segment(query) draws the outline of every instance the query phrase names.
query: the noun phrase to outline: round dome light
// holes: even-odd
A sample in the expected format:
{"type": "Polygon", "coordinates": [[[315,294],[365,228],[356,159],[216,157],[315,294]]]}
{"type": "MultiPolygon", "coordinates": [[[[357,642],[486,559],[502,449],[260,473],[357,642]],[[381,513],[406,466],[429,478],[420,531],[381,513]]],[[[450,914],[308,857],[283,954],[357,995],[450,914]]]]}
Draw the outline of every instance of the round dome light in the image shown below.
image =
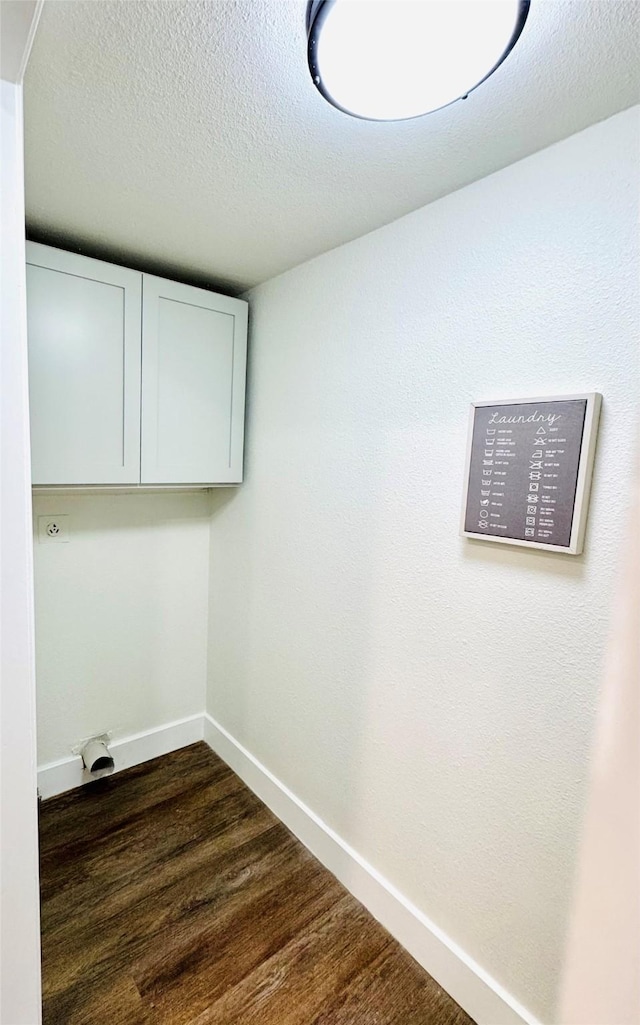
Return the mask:
{"type": "Polygon", "coordinates": [[[311,0],[307,6],[308,60],[313,82],[325,98],[335,107],[358,118],[382,121],[405,120],[431,112],[465,97],[492,74],[513,49],[523,29],[531,0],[311,0]]]}

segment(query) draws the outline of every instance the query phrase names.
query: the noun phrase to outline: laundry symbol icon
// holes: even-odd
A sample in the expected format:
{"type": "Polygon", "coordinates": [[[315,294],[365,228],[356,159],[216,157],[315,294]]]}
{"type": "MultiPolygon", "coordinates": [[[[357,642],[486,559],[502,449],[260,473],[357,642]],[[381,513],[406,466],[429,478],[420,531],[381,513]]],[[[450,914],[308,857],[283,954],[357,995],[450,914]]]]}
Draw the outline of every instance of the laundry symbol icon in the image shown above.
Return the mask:
{"type": "Polygon", "coordinates": [[[543,427],[539,427],[536,432],[536,435],[543,435],[547,433],[545,429],[543,427]]]}
{"type": "Polygon", "coordinates": [[[528,527],[526,528],[525,529],[525,536],[531,537],[535,536],[535,532],[533,528],[528,527]]]}
{"type": "Polygon", "coordinates": [[[491,436],[496,434],[496,430],[495,428],[493,429],[487,428],[486,432],[488,436],[491,436]]]}
{"type": "Polygon", "coordinates": [[[488,497],[490,494],[490,490],[481,489],[481,495],[484,497],[488,497]]]}
{"type": "Polygon", "coordinates": [[[485,506],[489,505],[489,499],[482,499],[480,504],[483,506],[485,506]]]}
{"type": "Polygon", "coordinates": [[[533,451],[531,458],[534,459],[542,459],[543,455],[543,454],[542,450],[538,450],[534,452],[533,451]]]}

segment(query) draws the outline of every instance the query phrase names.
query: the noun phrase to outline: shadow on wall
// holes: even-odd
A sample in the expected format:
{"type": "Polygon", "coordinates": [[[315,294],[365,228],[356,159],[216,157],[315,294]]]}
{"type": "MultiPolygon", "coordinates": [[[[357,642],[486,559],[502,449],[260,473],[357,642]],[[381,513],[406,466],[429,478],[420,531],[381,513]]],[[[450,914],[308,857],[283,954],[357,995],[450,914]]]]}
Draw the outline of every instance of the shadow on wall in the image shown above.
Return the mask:
{"type": "Polygon", "coordinates": [[[116,739],[203,712],[206,682],[209,523],[209,494],[203,493],[112,494],[37,494],[34,500],[34,553],[39,764],[67,757],[73,745],[86,737],[112,730],[116,739]],[[68,515],[69,543],[39,543],[38,517],[68,515]]]}
{"type": "Polygon", "coordinates": [[[123,530],[148,529],[209,519],[209,492],[203,490],[190,492],[146,491],[119,491],[107,489],[98,491],[80,493],[73,490],[57,492],[34,490],[33,500],[34,532],[37,532],[37,519],[38,515],[66,514],[70,516],[70,527],[72,534],[106,533],[123,530]]]}
{"type": "MultiPolygon", "coordinates": [[[[351,741],[363,720],[362,702],[367,692],[375,566],[368,543],[375,529],[375,493],[364,500],[341,489],[325,488],[324,475],[310,466],[302,475],[295,469],[296,489],[284,518],[281,503],[286,483],[260,492],[259,507],[254,506],[254,490],[213,494],[210,593],[209,712],[311,806],[320,806],[327,780],[339,771],[346,807],[357,807],[358,751],[351,741]],[[262,742],[266,733],[283,752],[283,760],[277,765],[262,742]],[[307,719],[317,724],[311,737],[306,730],[307,719]],[[294,780],[290,771],[291,748],[295,766],[294,780]],[[335,690],[341,691],[344,701],[335,701],[335,690]],[[257,517],[260,530],[251,529],[257,517]]],[[[247,480],[253,475],[252,454],[248,445],[247,480]]],[[[330,823],[336,829],[348,832],[348,820],[330,823]]]]}

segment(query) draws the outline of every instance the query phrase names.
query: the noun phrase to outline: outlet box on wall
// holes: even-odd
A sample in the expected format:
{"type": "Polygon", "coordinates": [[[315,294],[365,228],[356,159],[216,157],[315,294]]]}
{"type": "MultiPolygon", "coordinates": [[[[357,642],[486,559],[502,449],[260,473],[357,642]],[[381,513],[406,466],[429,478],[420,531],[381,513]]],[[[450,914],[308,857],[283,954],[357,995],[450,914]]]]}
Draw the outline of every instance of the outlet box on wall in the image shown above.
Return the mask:
{"type": "Polygon", "coordinates": [[[40,543],[67,543],[70,539],[69,514],[49,514],[38,516],[38,538],[40,543]]]}

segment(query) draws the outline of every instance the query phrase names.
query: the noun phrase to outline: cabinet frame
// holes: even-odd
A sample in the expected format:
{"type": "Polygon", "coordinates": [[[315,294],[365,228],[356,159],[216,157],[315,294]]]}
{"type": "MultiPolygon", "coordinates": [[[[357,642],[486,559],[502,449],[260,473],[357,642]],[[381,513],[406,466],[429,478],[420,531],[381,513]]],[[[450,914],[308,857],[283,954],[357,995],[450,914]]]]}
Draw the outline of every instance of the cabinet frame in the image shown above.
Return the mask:
{"type": "MultiPolygon", "coordinates": [[[[136,271],[37,243],[26,242],[26,265],[118,287],[123,290],[123,412],[122,434],[123,446],[121,467],[101,473],[94,468],[85,470],[68,468],[65,472],[49,472],[38,464],[37,452],[32,440],[32,483],[36,486],[63,485],[71,486],[94,485],[133,485],[140,481],[140,412],[141,354],[142,275],[136,271]]],[[[42,429],[35,419],[33,403],[31,409],[32,436],[42,429]]]]}
{"type": "MultiPolygon", "coordinates": [[[[34,402],[31,411],[35,445],[32,449],[33,488],[66,491],[71,488],[90,490],[133,490],[198,489],[232,485],[242,482],[245,406],[248,306],[246,301],[30,241],[27,245],[27,265],[123,288],[123,464],[107,472],[97,471],[95,467],[75,465],[72,459],[51,472],[38,456],[37,436],[45,427],[34,402]],[[157,457],[158,423],[158,393],[159,303],[162,298],[229,316],[232,324],[231,365],[225,364],[225,376],[214,378],[219,382],[229,380],[229,437],[228,457],[217,459],[212,448],[208,463],[206,435],[193,438],[194,449],[202,448],[201,473],[196,459],[185,474],[162,467],[162,454],[157,457]]],[[[206,386],[194,395],[201,403],[207,399],[206,386]]],[[[85,426],[88,431],[92,428],[90,415],[85,426]]],[[[213,409],[223,409],[219,398],[213,409]]]]}
{"type": "Polygon", "coordinates": [[[196,486],[234,484],[242,483],[243,471],[248,305],[245,301],[145,273],[143,277],[142,306],[142,347],[141,486],[170,485],[196,486]],[[229,316],[233,325],[231,385],[229,397],[230,420],[228,457],[224,466],[218,466],[213,474],[204,473],[194,480],[187,475],[166,474],[158,465],[157,451],[158,407],[157,385],[158,377],[159,303],[161,299],[196,307],[229,316]]]}

